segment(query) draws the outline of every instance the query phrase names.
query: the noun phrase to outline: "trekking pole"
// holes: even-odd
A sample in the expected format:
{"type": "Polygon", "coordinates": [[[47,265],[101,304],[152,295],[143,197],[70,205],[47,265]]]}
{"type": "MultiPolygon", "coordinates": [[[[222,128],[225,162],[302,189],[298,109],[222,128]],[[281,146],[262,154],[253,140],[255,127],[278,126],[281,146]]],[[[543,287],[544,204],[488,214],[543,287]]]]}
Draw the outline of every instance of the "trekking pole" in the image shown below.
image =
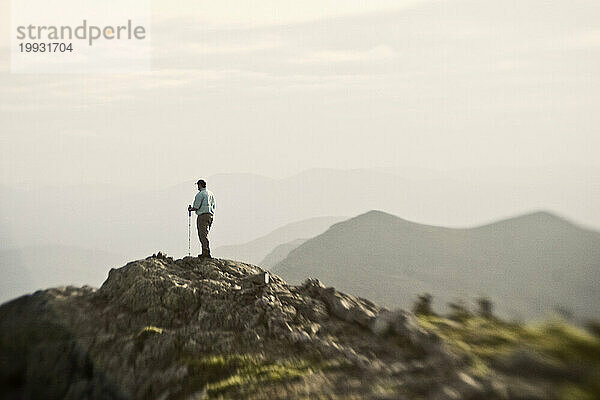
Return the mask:
{"type": "Polygon", "coordinates": [[[191,209],[190,211],[191,206],[189,206],[188,209],[188,256],[191,256],[191,209]]]}

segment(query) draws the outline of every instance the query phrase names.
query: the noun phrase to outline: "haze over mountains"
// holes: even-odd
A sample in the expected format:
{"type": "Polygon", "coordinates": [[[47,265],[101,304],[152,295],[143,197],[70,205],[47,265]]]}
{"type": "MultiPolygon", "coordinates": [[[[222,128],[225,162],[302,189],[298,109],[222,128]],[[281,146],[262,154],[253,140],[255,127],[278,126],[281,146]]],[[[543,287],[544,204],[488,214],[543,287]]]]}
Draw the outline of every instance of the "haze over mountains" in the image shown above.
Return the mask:
{"type": "MultiPolygon", "coordinates": [[[[596,207],[600,202],[600,173],[592,169],[551,168],[532,170],[465,170],[449,173],[412,168],[403,170],[309,170],[286,179],[274,179],[248,174],[215,175],[207,179],[210,188],[217,195],[217,213],[211,234],[211,242],[217,256],[256,262],[268,267],[281,260],[293,248],[300,244],[298,239],[307,239],[324,231],[330,222],[323,217],[323,224],[308,223],[310,230],[269,235],[274,230],[293,223],[332,215],[357,215],[372,209],[384,210],[410,220],[446,226],[471,226],[540,208],[550,209],[588,226],[600,226],[600,216],[596,207]],[[258,251],[247,253],[226,253],[234,248],[221,246],[253,242],[259,246],[258,251]],[[262,244],[254,241],[264,236],[269,239],[262,244]]],[[[187,254],[188,217],[186,209],[196,192],[195,180],[158,190],[140,186],[88,185],[64,187],[33,185],[0,186],[0,250],[20,253],[34,252],[37,260],[56,259],[51,248],[60,248],[63,271],[75,272],[82,268],[78,261],[77,251],[69,258],[69,249],[87,249],[93,253],[117,255],[102,261],[120,264],[131,258],[140,258],[160,250],[176,256],[187,254]]],[[[35,276],[42,277],[49,267],[39,261],[27,266],[35,276]]],[[[81,275],[57,274],[65,278],[64,283],[97,284],[98,279],[88,282],[78,280],[81,275]]],[[[15,266],[6,262],[5,256],[0,262],[0,271],[7,274],[9,269],[15,270],[15,266]]],[[[192,220],[192,254],[200,251],[192,220]]],[[[24,284],[22,290],[34,290],[27,275],[22,278],[24,284]]],[[[37,280],[40,288],[55,285],[60,282],[37,280]]],[[[50,270],[59,264],[49,264],[50,270]]]]}
{"type": "Polygon", "coordinates": [[[0,282],[0,303],[31,292],[49,287],[68,285],[85,285],[98,286],[106,279],[109,268],[122,264],[126,258],[120,255],[97,250],[68,246],[43,246],[27,247],[19,249],[0,250],[0,263],[2,274],[0,282]]]}
{"type": "Polygon", "coordinates": [[[383,212],[373,211],[334,225],[324,233],[302,244],[271,270],[290,282],[299,282],[309,277],[317,277],[325,283],[389,306],[411,307],[418,294],[428,292],[434,295],[434,305],[442,310],[447,302],[462,298],[468,301],[479,295],[489,296],[497,305],[501,315],[519,318],[537,317],[551,313],[558,307],[566,308],[578,317],[597,317],[600,313],[600,233],[578,227],[566,220],[548,212],[537,212],[470,229],[445,228],[414,223],[383,212]]]}
{"type": "MultiPolygon", "coordinates": [[[[221,246],[216,248],[213,252],[216,256],[249,263],[254,264],[260,263],[273,250],[281,245],[287,245],[291,241],[297,245],[289,248],[288,252],[299,245],[298,239],[307,239],[322,233],[335,223],[345,219],[345,217],[319,217],[295,222],[284,226],[275,230],[267,235],[258,238],[252,241],[238,245],[221,246]]],[[[286,252],[281,259],[285,257],[286,252]]]]}
{"type": "Polygon", "coordinates": [[[276,247],[268,254],[264,258],[259,265],[267,268],[271,268],[281,261],[285,259],[289,254],[292,251],[298,247],[302,244],[308,240],[306,239],[298,239],[282,244],[276,247]]]}
{"type": "MultiPolygon", "coordinates": [[[[537,209],[549,209],[587,226],[600,227],[600,215],[596,207],[600,202],[600,170],[548,168],[530,171],[523,169],[505,173],[465,170],[452,173],[411,169],[395,171],[313,169],[285,179],[274,179],[248,174],[215,175],[207,179],[209,187],[217,196],[217,213],[211,234],[214,247],[249,242],[289,223],[322,216],[343,215],[357,215],[372,209],[384,210],[411,220],[443,226],[471,226],[537,209]]],[[[54,187],[34,185],[0,186],[0,247],[5,248],[58,244],[90,248],[141,257],[160,249],[174,255],[187,254],[187,206],[196,194],[195,178],[184,183],[159,189],[131,186],[127,188],[105,185],[91,185],[71,187],[54,187]]]]}

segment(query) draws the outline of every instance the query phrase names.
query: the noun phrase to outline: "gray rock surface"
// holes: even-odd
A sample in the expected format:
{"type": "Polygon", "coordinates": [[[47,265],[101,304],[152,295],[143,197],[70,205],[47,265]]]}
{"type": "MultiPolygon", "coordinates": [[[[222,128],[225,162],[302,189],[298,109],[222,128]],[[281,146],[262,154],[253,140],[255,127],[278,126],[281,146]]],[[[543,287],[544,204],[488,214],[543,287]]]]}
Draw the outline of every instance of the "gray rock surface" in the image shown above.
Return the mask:
{"type": "Polygon", "coordinates": [[[460,360],[445,348],[440,338],[420,326],[412,314],[404,311],[388,311],[368,301],[327,288],[317,280],[308,280],[299,286],[293,286],[255,266],[227,260],[188,257],[177,260],[160,254],[110,270],[108,278],[99,289],[67,287],[50,289],[17,299],[0,307],[0,399],[97,399],[308,398],[321,396],[332,399],[468,398],[473,399],[519,398],[508,384],[472,377],[460,360]],[[222,366],[248,359],[257,361],[234,367],[236,375],[222,366]],[[288,373],[282,369],[287,365],[304,365],[288,373]],[[238,381],[245,392],[230,391],[238,381]]]}

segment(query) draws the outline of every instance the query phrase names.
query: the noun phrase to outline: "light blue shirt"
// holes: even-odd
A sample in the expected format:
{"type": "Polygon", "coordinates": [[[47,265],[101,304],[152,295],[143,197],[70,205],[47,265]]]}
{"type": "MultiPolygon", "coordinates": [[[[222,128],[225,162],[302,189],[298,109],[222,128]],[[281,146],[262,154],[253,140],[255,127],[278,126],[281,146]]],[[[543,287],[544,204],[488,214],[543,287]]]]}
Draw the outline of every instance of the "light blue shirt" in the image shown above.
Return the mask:
{"type": "Polygon", "coordinates": [[[195,214],[200,215],[205,213],[209,213],[214,215],[214,211],[216,207],[216,203],[215,201],[214,194],[210,191],[203,187],[196,195],[194,200],[193,207],[197,209],[195,214]]]}

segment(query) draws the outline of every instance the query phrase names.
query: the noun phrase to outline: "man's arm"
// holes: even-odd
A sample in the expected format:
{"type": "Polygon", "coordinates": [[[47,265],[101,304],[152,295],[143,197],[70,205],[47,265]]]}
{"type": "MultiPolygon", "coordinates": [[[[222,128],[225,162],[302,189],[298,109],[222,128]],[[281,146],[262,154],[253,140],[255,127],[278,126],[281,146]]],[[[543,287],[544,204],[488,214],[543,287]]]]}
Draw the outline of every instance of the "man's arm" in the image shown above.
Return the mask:
{"type": "Polygon", "coordinates": [[[188,206],[188,211],[196,211],[200,209],[204,200],[204,196],[203,196],[199,193],[200,194],[195,197],[193,206],[189,207],[188,206]]]}

